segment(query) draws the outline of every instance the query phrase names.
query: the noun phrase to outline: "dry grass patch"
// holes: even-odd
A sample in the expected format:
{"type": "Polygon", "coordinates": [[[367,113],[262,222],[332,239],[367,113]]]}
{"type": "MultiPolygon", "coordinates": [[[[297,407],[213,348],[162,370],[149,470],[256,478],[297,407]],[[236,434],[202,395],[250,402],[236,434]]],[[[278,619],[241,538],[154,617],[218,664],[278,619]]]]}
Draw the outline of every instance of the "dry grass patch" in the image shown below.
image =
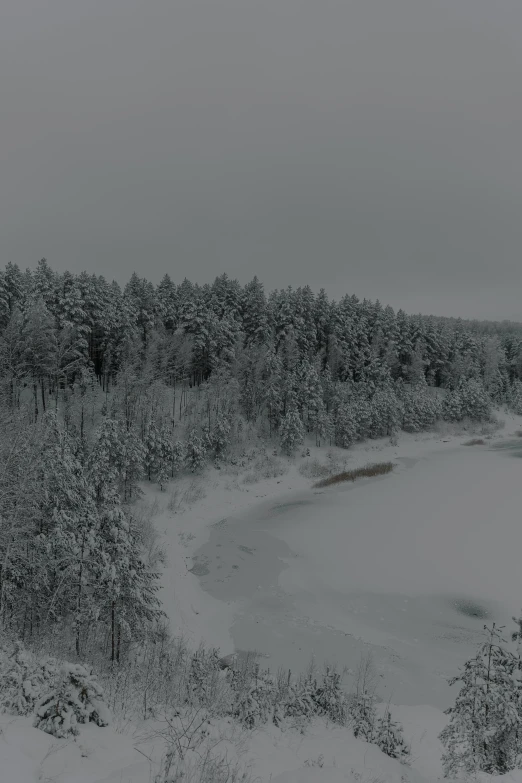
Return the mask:
{"type": "Polygon", "coordinates": [[[313,486],[317,488],[325,487],[348,481],[354,482],[356,479],[364,477],[373,477],[390,473],[394,467],[394,463],[389,462],[377,463],[367,465],[360,468],[342,472],[328,477],[316,482],[313,486]]]}
{"type": "Polygon", "coordinates": [[[482,445],[486,445],[484,439],[476,438],[470,440],[463,444],[463,445],[468,446],[482,445]]]}

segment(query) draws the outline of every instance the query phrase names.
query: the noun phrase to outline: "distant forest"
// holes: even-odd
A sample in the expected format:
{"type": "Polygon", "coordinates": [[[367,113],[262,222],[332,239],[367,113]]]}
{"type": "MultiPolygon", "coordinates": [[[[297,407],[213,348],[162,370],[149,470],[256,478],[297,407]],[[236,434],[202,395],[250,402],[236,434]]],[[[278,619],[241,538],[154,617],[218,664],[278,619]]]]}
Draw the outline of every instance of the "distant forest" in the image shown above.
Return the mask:
{"type": "MultiPolygon", "coordinates": [[[[107,394],[123,370],[126,380],[130,369],[148,383],[158,382],[173,390],[172,421],[181,415],[188,389],[226,384],[234,386],[234,411],[270,434],[279,431],[287,414],[295,413],[305,429],[345,447],[361,437],[387,434],[395,429],[425,429],[437,418],[456,420],[469,416],[481,419],[488,401],[495,404],[508,403],[522,412],[522,324],[507,322],[495,323],[415,315],[345,293],[339,301],[330,301],[323,288],[316,295],[309,286],[276,290],[267,295],[257,276],[243,287],[225,274],[202,286],[185,279],[176,284],[167,274],[157,287],[134,273],[124,288],[100,276],[54,272],[43,258],[34,271],[22,271],[10,262],[0,274],[0,352],[4,392],[10,405],[18,405],[28,387],[32,394],[34,419],[59,399],[84,390],[93,378],[107,394]],[[428,387],[451,391],[442,409],[428,387]],[[412,411],[412,388],[428,410],[412,411]]],[[[133,425],[131,412],[126,410],[126,426],[133,425]]]]}

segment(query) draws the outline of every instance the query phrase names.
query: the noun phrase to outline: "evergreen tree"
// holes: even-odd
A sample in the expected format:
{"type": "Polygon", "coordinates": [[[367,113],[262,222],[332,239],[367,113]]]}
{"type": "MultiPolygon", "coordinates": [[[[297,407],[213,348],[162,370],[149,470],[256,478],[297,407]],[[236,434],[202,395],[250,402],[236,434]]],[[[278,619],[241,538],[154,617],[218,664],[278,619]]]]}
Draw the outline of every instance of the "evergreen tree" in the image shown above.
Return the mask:
{"type": "Polygon", "coordinates": [[[374,742],[384,753],[392,758],[397,759],[403,762],[407,761],[410,753],[410,749],[404,738],[403,731],[401,724],[393,720],[388,708],[384,715],[378,720],[376,728],[374,742]]]}
{"type": "Polygon", "coordinates": [[[200,472],[206,464],[207,452],[203,439],[198,435],[197,430],[194,428],[190,431],[186,447],[186,464],[188,469],[193,473],[200,472]]]}
{"type": "Polygon", "coordinates": [[[491,774],[504,774],[515,767],[520,750],[519,731],[521,716],[520,681],[513,676],[518,668],[518,662],[515,656],[506,649],[499,630],[493,625],[491,629],[484,627],[487,632],[487,638],[475,657],[465,663],[461,674],[449,680],[450,685],[460,681],[462,685],[454,706],[445,711],[450,716],[450,721],[439,737],[445,748],[443,766],[445,777],[453,777],[462,772],[470,774],[482,771],[491,774]]]}
{"type": "Polygon", "coordinates": [[[279,432],[280,438],[280,444],[284,453],[289,455],[293,454],[297,447],[304,442],[304,428],[302,422],[296,409],[292,407],[282,419],[279,432]]]}

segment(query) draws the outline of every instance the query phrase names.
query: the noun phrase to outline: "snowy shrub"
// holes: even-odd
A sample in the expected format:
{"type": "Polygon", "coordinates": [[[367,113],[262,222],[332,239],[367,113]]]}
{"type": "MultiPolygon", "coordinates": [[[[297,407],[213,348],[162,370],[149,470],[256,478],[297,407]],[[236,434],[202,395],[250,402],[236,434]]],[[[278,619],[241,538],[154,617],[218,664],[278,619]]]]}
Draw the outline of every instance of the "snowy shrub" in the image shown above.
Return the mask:
{"type": "Polygon", "coordinates": [[[206,497],[205,486],[200,480],[194,479],[190,483],[183,494],[182,498],[183,502],[189,505],[193,504],[197,501],[206,497]]]}
{"type": "Polygon", "coordinates": [[[340,725],[345,725],[348,715],[348,706],[347,697],[342,687],[341,680],[341,674],[327,667],[322,676],[322,682],[317,686],[313,696],[313,700],[316,706],[316,714],[328,717],[331,721],[340,725]]]}
{"type": "Polygon", "coordinates": [[[4,661],[0,671],[0,710],[19,715],[27,715],[33,712],[36,703],[44,692],[52,686],[57,677],[58,667],[57,661],[53,658],[47,657],[40,661],[31,653],[23,648],[20,644],[17,644],[14,652],[4,661]]]}
{"type": "Polygon", "coordinates": [[[402,725],[392,719],[390,711],[387,709],[384,715],[378,721],[373,742],[387,755],[393,758],[404,762],[408,760],[410,753],[410,749],[404,738],[402,725]]]}
{"type": "Polygon", "coordinates": [[[354,736],[370,742],[374,741],[377,718],[375,706],[375,698],[373,694],[363,690],[355,694],[350,694],[349,699],[349,725],[351,726],[354,736]]]}
{"type": "Polygon", "coordinates": [[[389,462],[385,463],[377,463],[371,464],[355,469],[332,475],[320,480],[313,485],[316,488],[320,488],[334,485],[340,483],[350,481],[354,482],[359,478],[368,477],[368,478],[387,474],[393,471],[394,467],[394,463],[389,462]]]}
{"type": "Polygon", "coordinates": [[[252,484],[264,479],[275,478],[285,474],[288,470],[288,464],[277,456],[264,454],[257,459],[254,463],[251,470],[244,476],[243,483],[248,484],[252,484]]]}
{"type": "Polygon", "coordinates": [[[199,704],[209,706],[219,672],[221,671],[219,651],[216,649],[206,650],[201,644],[197,651],[193,654],[191,662],[189,677],[189,688],[199,704]]]}
{"type": "Polygon", "coordinates": [[[273,718],[274,702],[276,691],[275,679],[266,671],[261,671],[257,664],[252,675],[237,691],[233,712],[233,716],[249,729],[265,724],[273,718]]]}
{"type": "Polygon", "coordinates": [[[330,466],[322,463],[316,457],[302,462],[299,466],[299,473],[307,478],[323,478],[329,476],[331,472],[330,466]]]}
{"type": "Polygon", "coordinates": [[[107,726],[109,722],[109,712],[104,700],[103,690],[92,672],[82,665],[65,663],[62,668],[60,674],[51,690],[39,698],[35,705],[35,716],[33,725],[47,733],[59,738],[64,738],[79,733],[78,724],[93,722],[100,726],[107,726]]]}
{"type": "Polygon", "coordinates": [[[355,688],[348,698],[349,722],[355,737],[359,737],[369,742],[373,742],[377,720],[376,707],[375,686],[377,674],[372,654],[362,656],[356,673],[355,688]]]}
{"type": "Polygon", "coordinates": [[[316,712],[316,703],[315,698],[317,687],[316,683],[311,676],[300,676],[295,682],[291,682],[290,671],[285,688],[280,690],[282,696],[276,703],[273,720],[276,725],[284,726],[287,720],[290,719],[294,725],[303,725],[310,721],[316,712]]]}

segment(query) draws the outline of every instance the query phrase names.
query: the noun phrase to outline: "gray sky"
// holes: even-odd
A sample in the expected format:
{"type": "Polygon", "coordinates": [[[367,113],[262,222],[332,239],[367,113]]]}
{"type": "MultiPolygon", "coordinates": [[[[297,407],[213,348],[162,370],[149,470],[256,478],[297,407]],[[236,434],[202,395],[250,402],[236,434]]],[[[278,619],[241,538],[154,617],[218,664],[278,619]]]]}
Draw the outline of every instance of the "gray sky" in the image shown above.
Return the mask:
{"type": "Polygon", "coordinates": [[[164,273],[205,283],[224,271],[245,283],[256,273],[268,288],[308,284],[337,298],[347,291],[415,312],[521,320],[522,248],[522,2],[518,0],[135,0],[2,0],[0,7],[0,265],[12,260],[25,268],[45,256],[54,269],[102,273],[123,283],[134,270],[158,283],[164,273]]]}

